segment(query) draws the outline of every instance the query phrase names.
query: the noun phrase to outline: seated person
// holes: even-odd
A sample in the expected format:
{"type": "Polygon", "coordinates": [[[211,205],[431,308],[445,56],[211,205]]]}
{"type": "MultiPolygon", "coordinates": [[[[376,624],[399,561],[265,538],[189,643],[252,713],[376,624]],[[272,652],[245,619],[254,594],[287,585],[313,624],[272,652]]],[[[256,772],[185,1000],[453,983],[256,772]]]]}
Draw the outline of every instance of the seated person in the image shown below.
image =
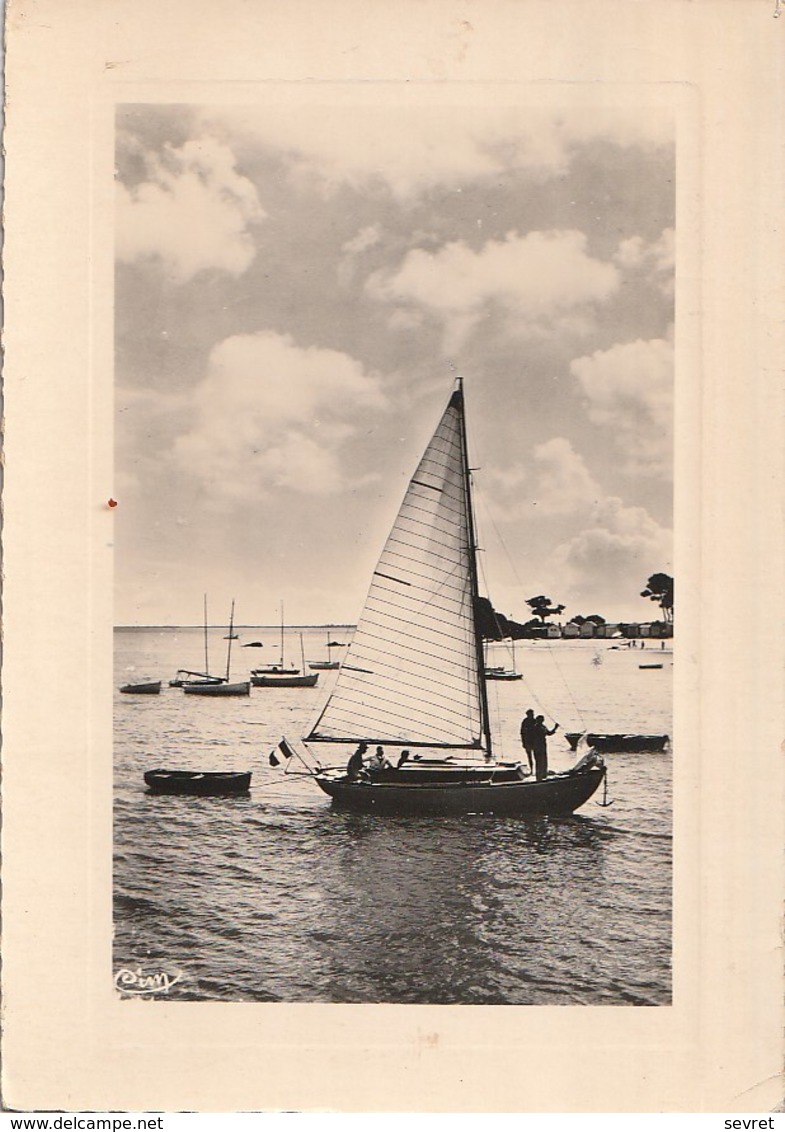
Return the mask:
{"type": "Polygon", "coordinates": [[[386,757],[381,746],[377,746],[374,754],[371,758],[368,765],[368,769],[372,770],[387,769],[392,769],[392,765],[386,757]]]}

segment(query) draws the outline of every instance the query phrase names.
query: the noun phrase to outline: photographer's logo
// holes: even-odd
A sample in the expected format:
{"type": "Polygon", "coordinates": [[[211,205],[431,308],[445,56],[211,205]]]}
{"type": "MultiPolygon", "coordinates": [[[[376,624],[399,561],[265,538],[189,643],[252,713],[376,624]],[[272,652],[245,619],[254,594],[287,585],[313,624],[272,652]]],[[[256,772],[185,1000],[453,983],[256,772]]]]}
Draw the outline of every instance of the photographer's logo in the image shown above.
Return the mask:
{"type": "Polygon", "coordinates": [[[164,971],[147,972],[139,965],[135,968],[122,968],[115,974],[114,981],[115,988],[125,994],[134,995],[157,994],[167,993],[182,977],[181,971],[174,974],[164,971]]]}

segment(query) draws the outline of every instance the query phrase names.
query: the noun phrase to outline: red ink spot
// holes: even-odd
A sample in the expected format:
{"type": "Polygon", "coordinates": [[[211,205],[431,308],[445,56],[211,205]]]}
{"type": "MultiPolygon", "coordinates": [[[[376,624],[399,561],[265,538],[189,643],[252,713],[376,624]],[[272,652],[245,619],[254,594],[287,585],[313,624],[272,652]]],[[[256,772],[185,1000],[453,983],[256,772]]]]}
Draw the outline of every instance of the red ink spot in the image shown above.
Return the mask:
{"type": "Polygon", "coordinates": [[[113,508],[117,506],[117,501],[113,500],[115,499],[110,498],[108,501],[108,507],[113,508]]]}

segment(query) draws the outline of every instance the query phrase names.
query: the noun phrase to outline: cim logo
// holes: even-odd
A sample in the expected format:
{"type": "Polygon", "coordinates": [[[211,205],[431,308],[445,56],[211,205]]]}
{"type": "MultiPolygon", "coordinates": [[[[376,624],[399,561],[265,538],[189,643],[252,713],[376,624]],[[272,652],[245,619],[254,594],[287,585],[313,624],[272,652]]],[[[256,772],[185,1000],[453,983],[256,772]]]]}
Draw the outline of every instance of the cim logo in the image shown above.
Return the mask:
{"type": "Polygon", "coordinates": [[[182,977],[181,971],[174,975],[164,971],[158,971],[154,973],[146,973],[142,967],[132,968],[122,968],[115,974],[114,981],[115,988],[125,994],[138,995],[167,993],[182,977]]]}

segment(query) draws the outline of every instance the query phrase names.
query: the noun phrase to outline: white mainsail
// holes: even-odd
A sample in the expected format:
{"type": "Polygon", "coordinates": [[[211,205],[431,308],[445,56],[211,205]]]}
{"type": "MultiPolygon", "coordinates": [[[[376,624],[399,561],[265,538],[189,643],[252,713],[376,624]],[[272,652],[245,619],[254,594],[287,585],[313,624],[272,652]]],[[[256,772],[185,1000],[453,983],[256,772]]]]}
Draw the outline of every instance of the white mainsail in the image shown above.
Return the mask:
{"type": "Polygon", "coordinates": [[[486,731],[487,713],[475,621],[476,580],[462,394],[460,387],[452,397],[414,475],[378,563],[355,635],[330,697],[309,736],[308,740],[369,741],[398,745],[479,748],[486,731]]]}

